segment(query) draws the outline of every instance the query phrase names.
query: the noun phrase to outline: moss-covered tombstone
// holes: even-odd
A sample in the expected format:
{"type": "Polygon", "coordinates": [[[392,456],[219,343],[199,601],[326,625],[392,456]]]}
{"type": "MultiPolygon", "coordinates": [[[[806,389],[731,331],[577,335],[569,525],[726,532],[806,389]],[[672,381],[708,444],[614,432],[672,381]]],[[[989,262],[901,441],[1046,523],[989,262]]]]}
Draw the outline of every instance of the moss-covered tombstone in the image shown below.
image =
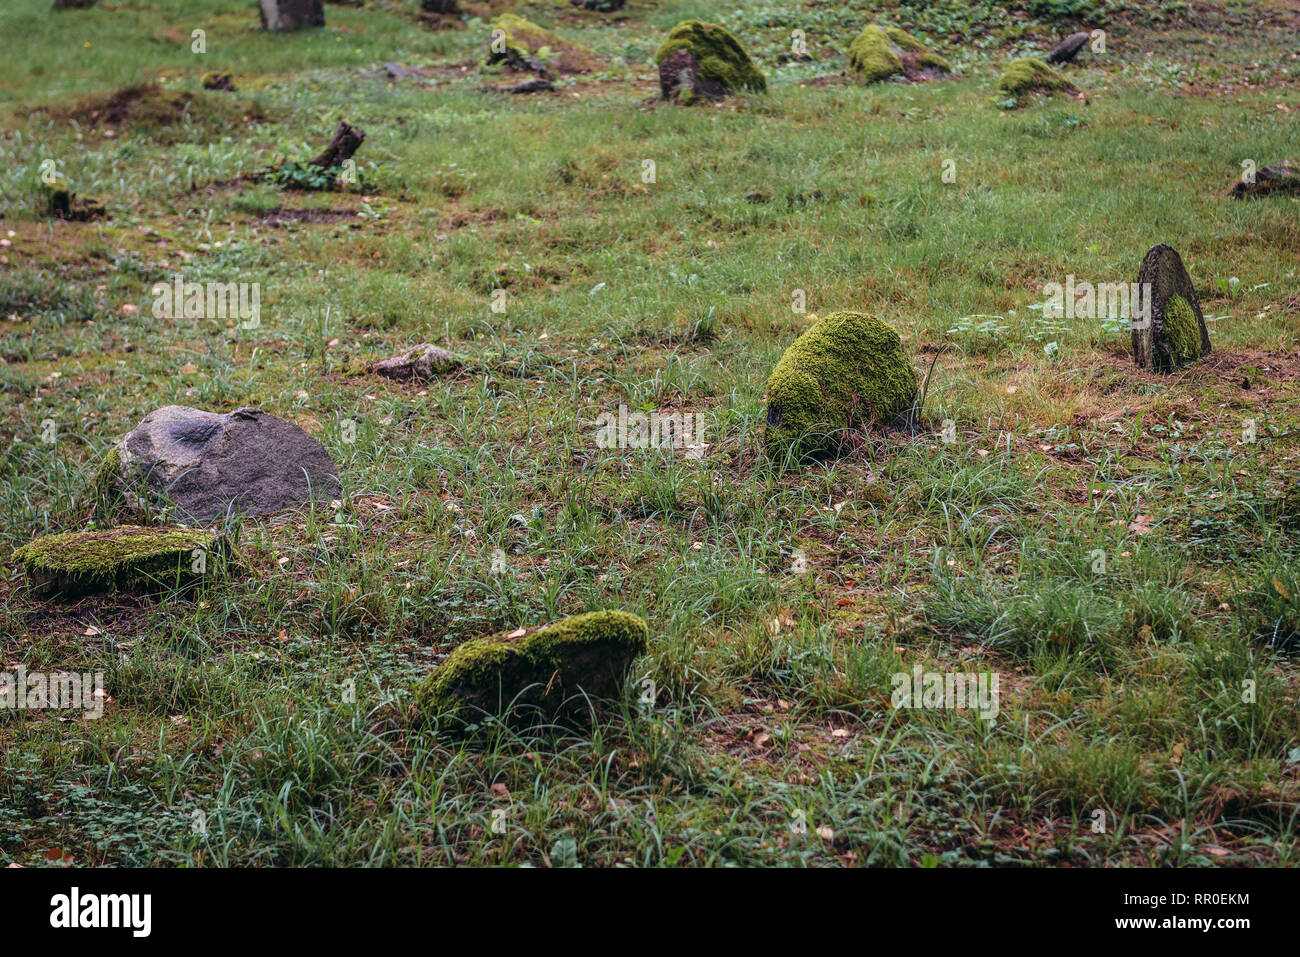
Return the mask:
{"type": "Polygon", "coordinates": [[[485,65],[492,66],[500,64],[511,70],[542,73],[583,74],[597,71],[604,64],[598,54],[576,43],[570,42],[516,14],[504,13],[491,22],[491,36],[485,65]]]}
{"type": "Polygon", "coordinates": [[[417,705],[423,715],[441,714],[470,722],[488,714],[511,718],[547,718],[562,712],[581,714],[589,701],[618,698],[634,658],[646,652],[648,637],[647,623],[635,615],[618,611],[602,611],[575,616],[531,632],[499,634],[465,641],[416,690],[417,705]]]}
{"type": "Polygon", "coordinates": [[[849,67],[858,79],[866,83],[875,83],[897,75],[911,81],[921,81],[949,74],[953,71],[947,60],[931,51],[917,39],[899,28],[871,25],[864,29],[852,42],[849,51],[849,67]]]}
{"type": "Polygon", "coordinates": [[[1208,332],[1192,282],[1178,253],[1168,245],[1158,244],[1148,250],[1139,268],[1138,287],[1143,309],[1133,309],[1132,342],[1135,363],[1140,367],[1160,372],[1173,372],[1208,354],[1211,350],[1208,332]]]}
{"type": "Polygon", "coordinates": [[[660,69],[661,93],[665,99],[688,103],[701,99],[715,99],[740,91],[766,92],[766,79],[736,38],[722,26],[697,20],[688,20],[675,25],[656,53],[655,60],[660,69]]]}
{"type": "Polygon", "coordinates": [[[853,442],[852,434],[870,426],[888,427],[905,425],[911,418],[918,388],[917,378],[897,333],[878,317],[844,310],[822,318],[790,345],[769,377],[766,388],[768,406],[763,442],[769,456],[779,460],[789,455],[796,459],[811,455],[834,454],[853,442]]]}
{"type": "Polygon", "coordinates": [[[42,595],[60,594],[69,597],[92,593],[123,591],[150,591],[190,585],[206,576],[219,574],[231,552],[223,538],[205,530],[174,527],[121,526],[113,528],[42,536],[14,551],[13,560],[24,570],[35,591],[42,595]]]}
{"type": "Polygon", "coordinates": [[[1030,57],[1024,57],[1012,61],[1006,65],[999,79],[998,90],[1002,96],[1019,101],[1033,93],[1077,92],[1077,88],[1070,81],[1039,59],[1030,57]]]}

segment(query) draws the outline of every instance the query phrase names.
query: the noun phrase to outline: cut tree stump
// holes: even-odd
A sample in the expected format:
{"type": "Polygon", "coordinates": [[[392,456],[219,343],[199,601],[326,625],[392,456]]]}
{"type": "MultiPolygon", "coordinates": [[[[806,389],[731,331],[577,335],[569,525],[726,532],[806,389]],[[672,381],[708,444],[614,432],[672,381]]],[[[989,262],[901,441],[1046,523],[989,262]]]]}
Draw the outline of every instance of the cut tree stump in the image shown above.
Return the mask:
{"type": "Polygon", "coordinates": [[[351,125],[345,121],[341,121],[329,143],[321,153],[310,161],[312,165],[327,169],[342,167],[353,155],[362,144],[366,135],[364,131],[351,125]]]}
{"type": "Polygon", "coordinates": [[[258,0],[263,28],[274,31],[295,31],[310,27],[323,27],[325,23],[323,0],[258,0]]]}
{"type": "Polygon", "coordinates": [[[1147,298],[1150,310],[1149,322],[1139,322],[1136,317],[1136,303],[1132,332],[1132,344],[1135,363],[1141,368],[1162,372],[1170,372],[1211,352],[1209,334],[1191,280],[1178,253],[1168,245],[1158,243],[1148,250],[1139,268],[1138,287],[1147,298]],[[1174,297],[1180,297],[1190,308],[1190,316],[1183,316],[1189,327],[1193,318],[1195,327],[1183,330],[1183,342],[1167,320],[1167,306],[1174,297]]]}

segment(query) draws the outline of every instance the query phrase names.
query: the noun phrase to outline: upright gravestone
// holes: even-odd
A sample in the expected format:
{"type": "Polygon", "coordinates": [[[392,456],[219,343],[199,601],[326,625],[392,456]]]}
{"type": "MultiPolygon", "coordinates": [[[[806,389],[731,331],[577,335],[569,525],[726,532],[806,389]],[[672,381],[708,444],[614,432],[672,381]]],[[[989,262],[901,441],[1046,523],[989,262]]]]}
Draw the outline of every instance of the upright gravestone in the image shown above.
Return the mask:
{"type": "Polygon", "coordinates": [[[1137,286],[1147,308],[1135,312],[1132,331],[1132,342],[1135,363],[1142,368],[1162,372],[1174,371],[1208,354],[1211,350],[1208,332],[1191,280],[1178,253],[1168,245],[1158,244],[1149,249],[1141,262],[1137,286]]]}
{"type": "Polygon", "coordinates": [[[260,0],[259,4],[262,22],[266,29],[274,31],[295,31],[310,27],[323,27],[325,23],[323,0],[260,0]]]}

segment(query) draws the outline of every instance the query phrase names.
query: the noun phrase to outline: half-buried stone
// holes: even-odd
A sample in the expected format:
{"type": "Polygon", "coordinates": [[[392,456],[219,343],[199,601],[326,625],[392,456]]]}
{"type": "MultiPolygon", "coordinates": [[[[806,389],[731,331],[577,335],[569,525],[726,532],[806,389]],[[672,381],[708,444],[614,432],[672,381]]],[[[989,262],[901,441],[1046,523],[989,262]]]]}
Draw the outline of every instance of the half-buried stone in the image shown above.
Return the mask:
{"type": "Polygon", "coordinates": [[[102,462],[95,482],[102,517],[163,512],[177,520],[205,524],[234,514],[261,515],[303,502],[334,499],[342,494],[337,469],[324,447],[294,423],[254,408],[241,408],[225,415],[179,406],[167,406],[149,413],[138,426],[119,441],[102,462]]]}
{"type": "Polygon", "coordinates": [[[1132,335],[1134,360],[1139,367],[1160,372],[1172,372],[1208,354],[1211,350],[1209,335],[1191,280],[1178,253],[1168,245],[1158,244],[1148,250],[1139,268],[1138,283],[1143,296],[1149,295],[1150,321],[1133,321],[1132,335]]]}
{"type": "Polygon", "coordinates": [[[598,54],[576,43],[572,43],[518,15],[505,13],[492,20],[491,40],[485,66],[502,65],[511,71],[531,71],[543,75],[554,73],[569,75],[592,73],[605,63],[598,54]]]}
{"type": "Polygon", "coordinates": [[[835,454],[854,444],[856,434],[869,427],[905,427],[912,419],[918,388],[916,376],[897,333],[878,317],[847,311],[827,315],[796,339],[788,348],[769,377],[766,388],[768,404],[763,443],[769,456],[778,460],[835,454]]]}
{"type": "Polygon", "coordinates": [[[45,535],[16,550],[12,559],[23,569],[37,594],[74,597],[86,594],[119,591],[148,591],[185,586],[219,570],[229,551],[224,539],[207,530],[167,527],[120,526],[108,529],[45,535]]]}
{"type": "Polygon", "coordinates": [[[470,722],[487,715],[542,720],[562,713],[581,714],[592,703],[619,698],[633,661],[647,650],[648,630],[645,621],[634,615],[619,611],[599,611],[575,616],[545,627],[472,639],[462,644],[416,688],[416,700],[422,715],[439,714],[470,722]]]}
{"type": "Polygon", "coordinates": [[[849,65],[852,72],[864,83],[874,83],[898,76],[910,81],[921,81],[951,74],[952,68],[947,60],[931,51],[917,39],[899,28],[870,25],[853,40],[849,50],[849,65]]]}
{"type": "Polygon", "coordinates": [[[741,91],[762,92],[766,91],[766,79],[736,38],[722,26],[693,19],[681,22],[672,29],[656,53],[655,62],[659,66],[661,93],[664,99],[686,105],[704,100],[715,100],[741,91]]]}
{"type": "Polygon", "coordinates": [[[999,79],[998,91],[1006,97],[1016,99],[1018,103],[1023,98],[1033,93],[1078,92],[1077,88],[1067,79],[1042,61],[1031,57],[1024,57],[1012,61],[1006,65],[999,79]]]}
{"type": "Polygon", "coordinates": [[[1300,195],[1300,161],[1292,160],[1284,160],[1277,164],[1260,168],[1256,171],[1252,182],[1238,181],[1230,191],[1234,197],[1240,199],[1263,196],[1273,193],[1280,193],[1300,195]]]}
{"type": "Polygon", "coordinates": [[[397,380],[414,380],[421,381],[433,379],[440,375],[456,371],[462,364],[458,358],[448,351],[427,343],[422,343],[402,353],[373,363],[369,369],[373,373],[397,380]]]}

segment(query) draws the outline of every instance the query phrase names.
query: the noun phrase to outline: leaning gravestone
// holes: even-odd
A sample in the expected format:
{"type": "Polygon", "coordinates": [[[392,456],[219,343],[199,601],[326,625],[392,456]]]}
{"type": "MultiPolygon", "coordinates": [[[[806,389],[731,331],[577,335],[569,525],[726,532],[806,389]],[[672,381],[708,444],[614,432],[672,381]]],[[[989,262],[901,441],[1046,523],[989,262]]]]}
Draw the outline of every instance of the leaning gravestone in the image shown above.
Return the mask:
{"type": "Polygon", "coordinates": [[[274,31],[295,31],[310,27],[322,27],[326,24],[322,0],[260,0],[259,7],[264,28],[274,31]]]}
{"type": "Polygon", "coordinates": [[[1083,47],[1090,40],[1090,34],[1086,32],[1077,32],[1072,34],[1050,52],[1045,59],[1047,64],[1058,65],[1071,62],[1083,47]]]}
{"type": "Polygon", "coordinates": [[[1191,280],[1178,253],[1168,245],[1158,244],[1149,249],[1141,263],[1138,276],[1138,287],[1149,308],[1148,316],[1133,322],[1132,341],[1135,364],[1142,368],[1162,372],[1174,371],[1208,354],[1211,350],[1208,332],[1191,280]]]}
{"type": "Polygon", "coordinates": [[[242,408],[223,415],[180,406],[168,406],[149,413],[138,426],[117,443],[101,465],[96,483],[103,509],[111,516],[123,510],[132,515],[171,507],[174,518],[203,524],[230,514],[268,514],[286,506],[318,499],[330,500],[342,494],[336,467],[323,446],[294,423],[254,408],[242,408]]]}

